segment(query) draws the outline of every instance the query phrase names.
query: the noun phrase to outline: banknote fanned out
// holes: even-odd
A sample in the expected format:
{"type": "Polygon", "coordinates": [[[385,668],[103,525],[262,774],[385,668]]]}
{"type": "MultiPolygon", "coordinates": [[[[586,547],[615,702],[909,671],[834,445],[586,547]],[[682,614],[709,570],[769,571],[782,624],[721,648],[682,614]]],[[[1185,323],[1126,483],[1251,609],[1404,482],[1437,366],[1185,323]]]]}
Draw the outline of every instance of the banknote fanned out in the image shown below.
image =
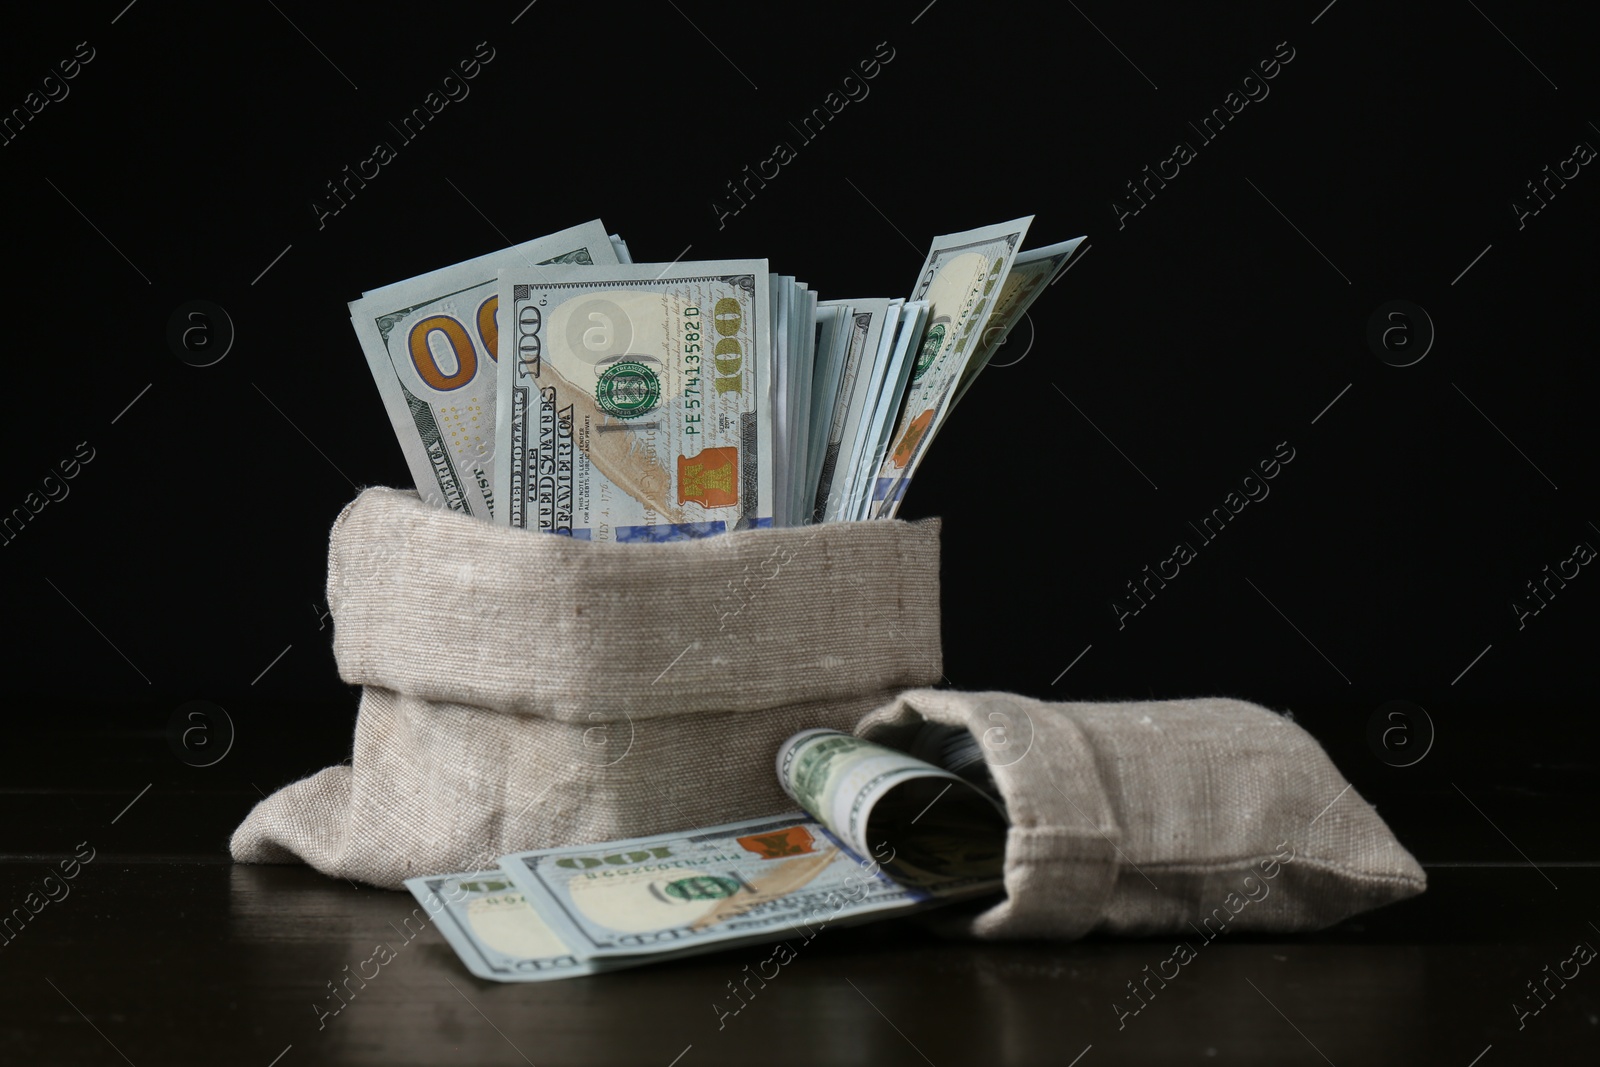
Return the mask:
{"type": "MultiPolygon", "coordinates": [[[[1011,332],[1034,302],[1059,275],[1085,238],[1079,238],[1018,253],[995,301],[977,349],[969,360],[949,405],[952,409],[970,388],[980,372],[991,362],[1002,346],[1008,343],[1011,332]]],[[[1025,351],[1007,359],[1014,361],[1025,357],[1025,351]]]]}
{"type": "Polygon", "coordinates": [[[943,419],[970,358],[982,340],[985,322],[1032,220],[1031,216],[1010,222],[936,238],[920,274],[912,299],[928,301],[929,308],[904,405],[872,490],[869,517],[892,517],[931,437],[943,419]]]}
{"type": "Polygon", "coordinates": [[[765,259],[634,264],[627,243],[595,221],[367,293],[350,305],[352,319],[419,492],[428,503],[519,528],[596,541],[661,541],[703,537],[733,530],[894,517],[932,439],[1038,297],[1063,272],[1084,238],[1019,252],[1032,217],[935,238],[910,298],[822,301],[805,281],[768,272],[765,259]]]}

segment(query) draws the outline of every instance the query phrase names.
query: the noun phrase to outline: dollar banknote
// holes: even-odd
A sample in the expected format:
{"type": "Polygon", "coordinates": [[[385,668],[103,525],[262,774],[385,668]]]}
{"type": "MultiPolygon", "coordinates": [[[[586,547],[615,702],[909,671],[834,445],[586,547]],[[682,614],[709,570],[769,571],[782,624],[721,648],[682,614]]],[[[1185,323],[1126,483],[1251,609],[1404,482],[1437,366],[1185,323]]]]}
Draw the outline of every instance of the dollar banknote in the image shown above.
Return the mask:
{"type": "Polygon", "coordinates": [[[530,277],[539,278],[543,264],[615,264],[621,239],[609,236],[599,219],[496,252],[368,292],[349,306],[354,327],[420,495],[429,503],[487,519],[494,515],[496,378],[499,332],[506,320],[498,311],[497,276],[502,267],[520,266],[530,277]]]}
{"type": "Polygon", "coordinates": [[[787,510],[792,474],[787,458],[792,448],[792,429],[791,414],[795,392],[793,360],[791,355],[794,319],[795,278],[773,274],[770,279],[772,330],[773,397],[774,517],[776,526],[790,525],[787,510]]]}
{"type": "Polygon", "coordinates": [[[814,485],[809,478],[809,461],[812,429],[811,418],[812,396],[816,386],[815,380],[817,335],[818,295],[803,286],[796,294],[794,377],[796,386],[790,417],[794,430],[791,436],[788,464],[792,473],[786,507],[787,525],[805,524],[810,500],[814,494],[814,485]]]}
{"type": "Polygon", "coordinates": [[[796,513],[798,524],[818,521],[815,509],[823,463],[830,436],[831,420],[845,366],[850,336],[850,308],[837,302],[819,302],[815,314],[814,362],[811,393],[807,412],[808,440],[803,487],[796,513]]]}
{"type": "Polygon", "coordinates": [[[913,300],[902,304],[889,359],[878,371],[869,403],[871,415],[863,424],[863,432],[857,442],[855,472],[849,487],[853,502],[849,518],[859,520],[874,517],[871,513],[874,476],[881,466],[887,453],[897,414],[901,409],[914,363],[914,356],[931,308],[927,301],[913,300]]]}
{"type": "Polygon", "coordinates": [[[774,422],[774,525],[803,525],[805,508],[801,500],[806,477],[805,456],[808,450],[809,428],[807,419],[811,387],[816,297],[806,284],[788,276],[772,276],[774,422]]]}
{"type": "Polygon", "coordinates": [[[816,496],[815,521],[842,521],[848,518],[849,486],[857,457],[856,443],[863,420],[870,418],[868,402],[894,336],[893,324],[898,321],[903,301],[898,299],[854,299],[846,302],[852,310],[852,320],[845,365],[829,422],[828,437],[816,496]]]}
{"type": "Polygon", "coordinates": [[[1033,217],[1029,216],[1006,223],[935,238],[911,299],[927,301],[931,308],[916,355],[904,405],[885,456],[872,484],[868,517],[893,517],[923,455],[929,436],[943,419],[969,359],[982,340],[984,326],[1033,217]]]}
{"type": "Polygon", "coordinates": [[[784,743],[776,757],[778,781],[791,798],[857,854],[883,857],[883,870],[898,883],[947,893],[991,887],[1001,876],[1008,823],[1002,803],[964,777],[903,752],[834,730],[812,729],[795,734],[784,743]]]}
{"type": "Polygon", "coordinates": [[[913,751],[901,751],[828,729],[805,730],[788,739],[775,756],[780,785],[806,810],[692,830],[509,854],[499,858],[500,869],[412,878],[405,883],[473,975],[496,981],[539,981],[594,973],[745,944],[814,936],[822,928],[888,918],[999,891],[1009,822],[976,738],[964,728],[927,722],[899,736],[913,751]]]}
{"type": "Polygon", "coordinates": [[[613,970],[633,965],[626,959],[604,960],[577,956],[555,933],[503,871],[496,870],[406,879],[405,884],[472,974],[485,979],[504,982],[543,981],[613,970]]]}
{"type": "Polygon", "coordinates": [[[848,448],[849,461],[843,476],[844,504],[839,513],[840,521],[866,519],[873,479],[882,461],[883,447],[894,424],[896,406],[902,399],[911,364],[909,357],[917,329],[927,313],[926,301],[897,301],[881,340],[882,346],[867,381],[862,414],[848,448]]]}
{"type": "Polygon", "coordinates": [[[495,519],[502,524],[596,541],[662,541],[772,525],[775,506],[770,292],[765,260],[545,268],[535,273],[517,265],[502,270],[498,290],[506,328],[501,334],[496,417],[495,519]]]}
{"type": "MultiPolygon", "coordinates": [[[[1068,241],[1019,252],[1014,260],[985,326],[979,346],[969,361],[949,405],[952,410],[967,392],[980,372],[989,364],[1032,304],[1053,282],[1086,238],[1080,237],[1068,241]]],[[[1021,359],[1023,354],[1019,354],[1009,359],[1021,359]]]]}
{"type": "Polygon", "coordinates": [[[699,950],[705,946],[770,941],[823,923],[851,921],[914,910],[934,901],[931,895],[885,878],[877,858],[864,858],[839,845],[813,818],[796,813],[732,823],[688,832],[653,835],[597,845],[536,850],[500,857],[500,866],[561,939],[579,955],[607,959],[699,950]]]}

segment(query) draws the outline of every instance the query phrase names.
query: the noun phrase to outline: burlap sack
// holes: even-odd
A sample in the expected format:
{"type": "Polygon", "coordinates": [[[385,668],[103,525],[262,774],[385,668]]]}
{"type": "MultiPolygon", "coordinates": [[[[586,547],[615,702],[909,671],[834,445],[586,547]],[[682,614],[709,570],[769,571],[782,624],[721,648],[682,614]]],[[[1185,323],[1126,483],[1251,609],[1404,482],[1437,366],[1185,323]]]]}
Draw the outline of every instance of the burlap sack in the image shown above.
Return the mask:
{"type": "Polygon", "coordinates": [[[733,533],[690,542],[608,545],[515,530],[424,505],[413,492],[367,489],[338,517],[331,534],[327,588],[340,676],[363,687],[352,760],[291,784],[259,803],[232,836],[231,853],[238,862],[305,862],[326,873],[396,889],[409,876],[481,869],[510,851],[616,839],[792,811],[773,773],[773,753],[787,736],[809,726],[849,729],[903,688],[934,684],[941,676],[938,522],[884,521],[733,533]]]}
{"type": "Polygon", "coordinates": [[[1121,934],[1310,930],[1424,889],[1424,873],[1302,729],[1266,709],[1231,699],[1112,704],[1044,703],[1013,695],[923,689],[941,677],[938,522],[879,521],[727,534],[692,542],[610,545],[512,530],[423,505],[414,493],[369,488],[338,517],[331,538],[327,589],[340,676],[363,687],[352,760],[285,787],[257,805],[231,839],[239,862],[306,862],[326,873],[397,889],[408,876],[482,869],[507,852],[680,830],[793,810],[775,779],[773,754],[788,735],[814,725],[848,730],[903,748],[924,719],[964,726],[977,736],[1010,815],[1003,901],[976,915],[946,914],[945,925],[974,937],[1078,937],[1095,930],[1121,934]]]}
{"type": "Polygon", "coordinates": [[[1355,913],[1418,894],[1426,885],[1425,873],[1374,811],[1338,772],[1315,739],[1291,721],[1259,706],[1230,698],[1118,703],[1047,703],[1011,694],[922,689],[904,693],[857,724],[857,735],[902,748],[924,720],[964,726],[976,736],[1011,819],[1005,852],[1005,900],[975,915],[946,917],[945,930],[985,938],[1077,938],[1094,931],[1126,935],[1178,933],[1197,943],[1230,931],[1282,932],[1321,929],[1355,913]]]}

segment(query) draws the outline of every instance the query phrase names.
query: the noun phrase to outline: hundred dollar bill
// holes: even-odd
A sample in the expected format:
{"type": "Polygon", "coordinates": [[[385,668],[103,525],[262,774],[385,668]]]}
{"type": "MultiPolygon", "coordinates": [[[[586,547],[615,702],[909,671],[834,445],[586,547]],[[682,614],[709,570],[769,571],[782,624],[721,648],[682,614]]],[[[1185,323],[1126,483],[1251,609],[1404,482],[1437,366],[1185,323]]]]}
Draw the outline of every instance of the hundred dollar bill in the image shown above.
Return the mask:
{"type": "Polygon", "coordinates": [[[851,319],[849,306],[831,302],[819,302],[815,314],[815,351],[812,387],[807,410],[808,438],[804,486],[795,516],[797,525],[818,521],[815,504],[830,433],[830,420],[835,406],[848,352],[851,319]]]}
{"type": "Polygon", "coordinates": [[[809,479],[808,459],[811,451],[811,399],[815,384],[818,295],[800,283],[795,295],[794,339],[793,343],[795,374],[794,403],[790,415],[792,429],[789,458],[791,467],[790,492],[787,502],[788,526],[805,524],[807,511],[815,486],[809,479]]]}
{"type": "Polygon", "coordinates": [[[596,220],[369,292],[349,305],[352,321],[420,495],[429,503],[488,519],[493,513],[492,488],[496,472],[494,424],[498,333],[506,318],[498,314],[497,275],[502,267],[519,266],[536,279],[543,264],[615,264],[618,257],[601,221],[596,220]]]}
{"type": "Polygon", "coordinates": [[[808,291],[807,285],[789,276],[772,276],[774,392],[774,526],[801,525],[804,515],[797,514],[805,472],[801,458],[806,450],[807,428],[804,415],[808,402],[812,369],[810,356],[816,296],[808,291]]]}
{"type": "Polygon", "coordinates": [[[1002,804],[961,776],[903,752],[833,730],[807,729],[789,738],[776,755],[779,782],[787,794],[857,854],[887,856],[882,868],[895,882],[941,892],[979,890],[996,884],[1001,875],[1008,822],[1002,804]]]}
{"type": "Polygon", "coordinates": [[[898,299],[855,299],[847,302],[852,309],[851,333],[844,371],[831,417],[816,499],[817,521],[841,521],[850,518],[848,488],[857,458],[855,444],[861,424],[872,416],[868,406],[874,382],[883,373],[903,301],[898,299]]]}
{"type": "Polygon", "coordinates": [[[839,845],[812,818],[796,813],[727,824],[689,832],[660,834],[597,845],[531,851],[500,857],[500,866],[566,944],[579,955],[607,958],[676,953],[706,945],[778,940],[802,927],[913,910],[930,902],[930,895],[885,879],[876,860],[866,861],[839,845]]]}
{"type": "Polygon", "coordinates": [[[913,364],[912,356],[927,320],[929,305],[924,301],[908,301],[901,305],[901,318],[896,328],[890,359],[879,373],[875,393],[869,401],[871,417],[863,422],[864,435],[858,443],[856,472],[850,490],[855,502],[849,518],[862,521],[871,517],[872,493],[876,473],[884,462],[897,413],[901,410],[913,364]]]}
{"type": "Polygon", "coordinates": [[[982,339],[984,325],[1033,217],[1029,216],[1001,224],[935,238],[911,299],[929,301],[930,312],[915,359],[905,403],[891,438],[892,442],[871,488],[869,518],[892,517],[924,453],[929,436],[942,421],[967,363],[982,339]]]}
{"type": "Polygon", "coordinates": [[[568,946],[554,933],[503,871],[497,870],[406,879],[405,885],[425,908],[455,952],[473,974],[489,980],[508,982],[552,980],[632,966],[629,960],[595,960],[574,955],[568,946]]]}
{"type": "Polygon", "coordinates": [[[979,346],[969,361],[949,405],[952,410],[963,397],[978,375],[990,362],[1031,305],[1056,278],[1086,237],[1079,238],[1018,253],[991,312],[979,346]]]}
{"type": "Polygon", "coordinates": [[[662,541],[773,525],[772,365],[766,260],[742,260],[584,268],[548,267],[535,274],[517,266],[502,271],[498,289],[506,326],[500,336],[495,490],[497,523],[597,541],[662,541]]]}
{"type": "Polygon", "coordinates": [[[792,471],[785,459],[790,453],[791,431],[789,413],[792,408],[793,366],[790,353],[792,336],[791,323],[793,316],[794,278],[787,276],[773,275],[769,277],[772,332],[771,342],[773,374],[771,380],[773,403],[772,433],[774,462],[773,466],[774,524],[778,526],[790,525],[786,504],[792,471]]]}

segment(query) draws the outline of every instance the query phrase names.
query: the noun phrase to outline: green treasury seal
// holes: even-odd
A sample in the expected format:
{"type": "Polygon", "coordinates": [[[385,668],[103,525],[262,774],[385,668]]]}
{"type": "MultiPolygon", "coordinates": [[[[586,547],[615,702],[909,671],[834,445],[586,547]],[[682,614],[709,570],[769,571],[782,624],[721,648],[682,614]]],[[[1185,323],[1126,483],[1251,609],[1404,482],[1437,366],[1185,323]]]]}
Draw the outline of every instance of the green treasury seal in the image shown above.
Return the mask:
{"type": "Polygon", "coordinates": [[[937,323],[929,328],[923,338],[911,375],[911,380],[914,382],[922,378],[930,368],[939,352],[947,329],[943,323],[937,323]]]}
{"type": "Polygon", "coordinates": [[[659,378],[655,371],[640,362],[624,361],[613,364],[600,376],[595,389],[595,401],[607,414],[626,419],[643,415],[655,409],[660,398],[661,390],[659,378]]]}

